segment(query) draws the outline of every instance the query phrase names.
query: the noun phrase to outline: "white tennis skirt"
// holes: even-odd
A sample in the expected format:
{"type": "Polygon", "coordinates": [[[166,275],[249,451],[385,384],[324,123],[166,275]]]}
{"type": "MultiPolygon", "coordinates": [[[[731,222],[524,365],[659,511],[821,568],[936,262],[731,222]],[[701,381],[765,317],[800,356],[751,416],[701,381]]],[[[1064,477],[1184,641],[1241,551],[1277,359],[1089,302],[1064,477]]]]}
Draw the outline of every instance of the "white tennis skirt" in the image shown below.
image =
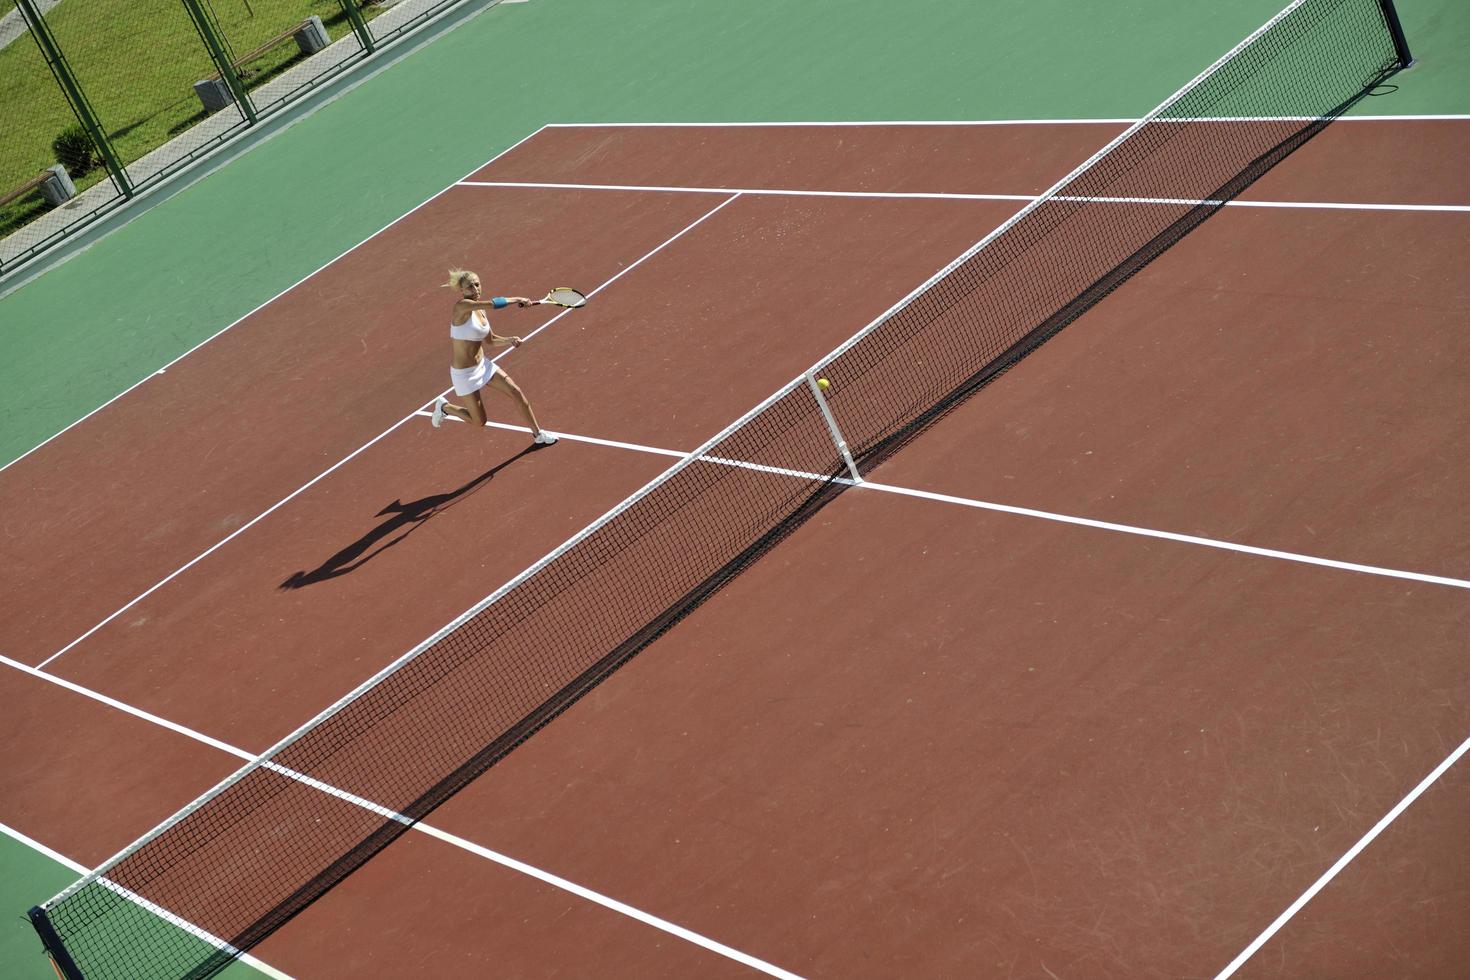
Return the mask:
{"type": "Polygon", "coordinates": [[[450,368],[450,375],[454,391],[461,396],[467,396],[481,389],[492,379],[497,368],[489,357],[482,357],[474,366],[467,368],[450,368]]]}

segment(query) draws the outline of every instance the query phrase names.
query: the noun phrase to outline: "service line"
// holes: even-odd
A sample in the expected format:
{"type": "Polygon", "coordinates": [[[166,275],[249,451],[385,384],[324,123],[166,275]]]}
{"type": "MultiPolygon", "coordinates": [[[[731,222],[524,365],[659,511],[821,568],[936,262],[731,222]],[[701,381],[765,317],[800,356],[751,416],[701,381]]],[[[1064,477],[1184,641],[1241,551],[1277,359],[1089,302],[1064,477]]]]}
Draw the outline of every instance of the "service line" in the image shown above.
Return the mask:
{"type": "MultiPolygon", "coordinates": [[[[834,482],[863,489],[921,499],[929,501],[1168,541],[1358,573],[1470,590],[1470,580],[1339,560],[1193,535],[1096,519],[864,480],[860,483],[844,478],[834,478],[834,482]]],[[[689,452],[568,433],[558,433],[565,440],[680,459],[688,456],[689,452]]],[[[827,479],[823,474],[717,457],[702,457],[703,462],[738,467],[811,481],[827,479]]],[[[529,433],[528,427],[491,421],[487,425],[505,430],[529,433]]]]}

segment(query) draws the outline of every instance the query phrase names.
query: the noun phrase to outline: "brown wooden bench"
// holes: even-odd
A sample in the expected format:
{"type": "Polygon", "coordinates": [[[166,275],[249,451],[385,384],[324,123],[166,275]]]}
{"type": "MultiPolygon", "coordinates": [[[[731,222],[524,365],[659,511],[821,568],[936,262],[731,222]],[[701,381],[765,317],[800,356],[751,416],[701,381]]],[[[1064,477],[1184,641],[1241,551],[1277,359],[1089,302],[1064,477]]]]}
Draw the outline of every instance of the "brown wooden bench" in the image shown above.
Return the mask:
{"type": "Polygon", "coordinates": [[[44,170],[34,177],[4,193],[0,198],[0,206],[4,206],[21,197],[38,189],[55,175],[49,170],[44,170]]]}
{"type": "MultiPolygon", "coordinates": [[[[311,19],[306,19],[281,32],[245,54],[232,60],[231,65],[238,75],[244,64],[258,57],[284,41],[291,38],[312,25],[311,19]]],[[[217,72],[208,77],[207,81],[219,81],[222,73],[217,72]]]]}

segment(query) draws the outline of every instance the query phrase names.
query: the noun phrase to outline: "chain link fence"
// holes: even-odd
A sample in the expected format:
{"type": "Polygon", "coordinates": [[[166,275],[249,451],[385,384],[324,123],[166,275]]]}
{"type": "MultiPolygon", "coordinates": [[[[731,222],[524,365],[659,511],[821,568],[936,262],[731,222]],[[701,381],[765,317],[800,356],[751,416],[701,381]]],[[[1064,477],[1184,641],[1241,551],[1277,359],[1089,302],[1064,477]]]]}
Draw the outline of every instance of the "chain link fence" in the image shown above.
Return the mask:
{"type": "Polygon", "coordinates": [[[0,0],[0,277],[14,269],[364,59],[381,47],[462,0],[0,0]]]}

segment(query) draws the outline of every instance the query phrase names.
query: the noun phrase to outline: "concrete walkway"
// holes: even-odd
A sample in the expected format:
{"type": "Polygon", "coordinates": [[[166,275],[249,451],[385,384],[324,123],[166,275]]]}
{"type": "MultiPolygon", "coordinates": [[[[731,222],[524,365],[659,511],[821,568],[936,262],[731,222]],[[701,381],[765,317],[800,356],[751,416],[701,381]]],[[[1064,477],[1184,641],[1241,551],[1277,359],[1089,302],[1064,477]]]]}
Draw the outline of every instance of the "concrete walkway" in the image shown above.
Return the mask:
{"type": "MultiPolygon", "coordinates": [[[[11,9],[0,18],[0,49],[4,48],[21,36],[27,34],[27,26],[18,9],[11,9]]],[[[34,0],[35,6],[42,15],[58,4],[62,0],[34,0]]]]}

